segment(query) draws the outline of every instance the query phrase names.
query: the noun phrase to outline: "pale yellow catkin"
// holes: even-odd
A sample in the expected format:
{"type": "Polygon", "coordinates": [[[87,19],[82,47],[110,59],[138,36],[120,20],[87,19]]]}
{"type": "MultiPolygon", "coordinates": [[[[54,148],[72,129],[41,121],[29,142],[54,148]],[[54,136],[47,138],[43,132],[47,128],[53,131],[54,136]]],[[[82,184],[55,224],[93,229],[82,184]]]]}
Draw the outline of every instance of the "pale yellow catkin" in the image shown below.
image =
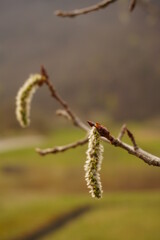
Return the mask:
{"type": "Polygon", "coordinates": [[[89,137],[88,149],[86,153],[87,156],[84,168],[85,170],[85,177],[87,184],[87,186],[90,190],[90,192],[93,198],[101,198],[102,196],[102,186],[100,178],[99,171],[100,171],[103,157],[102,152],[103,154],[103,147],[100,143],[100,136],[96,128],[94,127],[93,126],[90,132],[89,137]]]}
{"type": "Polygon", "coordinates": [[[34,94],[39,87],[46,79],[45,77],[39,74],[33,74],[35,75],[30,75],[30,77],[26,80],[24,84],[19,90],[16,97],[16,117],[18,121],[22,127],[27,127],[30,123],[30,114],[31,102],[34,94]]]}

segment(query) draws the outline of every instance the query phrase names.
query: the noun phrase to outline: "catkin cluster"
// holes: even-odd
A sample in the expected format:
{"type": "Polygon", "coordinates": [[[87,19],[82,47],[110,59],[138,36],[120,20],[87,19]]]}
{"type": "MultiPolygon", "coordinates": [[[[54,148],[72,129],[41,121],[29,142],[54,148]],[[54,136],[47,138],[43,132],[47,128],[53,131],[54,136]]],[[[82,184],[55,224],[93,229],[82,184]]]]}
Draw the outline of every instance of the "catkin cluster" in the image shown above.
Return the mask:
{"type": "Polygon", "coordinates": [[[86,151],[87,157],[86,162],[84,167],[85,171],[85,177],[87,184],[88,187],[93,198],[101,198],[102,196],[102,187],[100,179],[99,170],[100,172],[103,157],[102,155],[103,151],[103,147],[100,143],[100,136],[96,128],[94,127],[92,127],[92,128],[89,135],[89,141],[88,148],[87,153],[86,151]]]}
{"type": "Polygon", "coordinates": [[[30,123],[30,110],[32,98],[35,92],[46,79],[45,76],[43,76],[39,74],[34,74],[29,77],[21,88],[20,88],[16,97],[16,116],[18,121],[22,127],[27,127],[30,123]]]}

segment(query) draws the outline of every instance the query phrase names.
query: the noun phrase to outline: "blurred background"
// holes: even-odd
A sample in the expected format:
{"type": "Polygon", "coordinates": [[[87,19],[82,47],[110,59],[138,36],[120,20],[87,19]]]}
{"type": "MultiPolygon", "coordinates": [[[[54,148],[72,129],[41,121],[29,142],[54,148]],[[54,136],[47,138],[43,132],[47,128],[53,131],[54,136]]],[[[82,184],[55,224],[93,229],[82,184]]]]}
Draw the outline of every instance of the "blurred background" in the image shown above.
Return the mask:
{"type": "Polygon", "coordinates": [[[21,129],[15,118],[15,97],[18,90],[31,73],[39,73],[41,64],[45,66],[55,87],[60,94],[69,104],[76,114],[80,116],[85,123],[88,119],[97,121],[108,127],[116,137],[122,124],[126,122],[129,128],[135,135],[139,146],[156,155],[160,155],[160,66],[160,2],[156,0],[139,0],[135,9],[131,14],[128,10],[129,0],[120,0],[106,8],[97,12],[71,19],[64,19],[56,17],[53,12],[58,9],[70,10],[96,4],[96,0],[75,1],[67,0],[36,0],[32,1],[16,0],[0,0],[0,134],[0,240],[39,239],[45,240],[56,239],[103,239],[118,240],[123,239],[160,240],[160,176],[159,169],[155,167],[150,167],[141,161],[121,150],[105,145],[105,154],[101,174],[104,193],[103,199],[98,201],[91,199],[86,186],[83,167],[85,160],[85,153],[87,146],[56,155],[41,157],[35,153],[34,148],[38,146],[43,148],[66,144],[84,137],[84,132],[73,127],[64,119],[55,117],[55,110],[60,107],[53,100],[45,87],[40,89],[33,100],[31,115],[32,125],[27,129],[21,129]]]}

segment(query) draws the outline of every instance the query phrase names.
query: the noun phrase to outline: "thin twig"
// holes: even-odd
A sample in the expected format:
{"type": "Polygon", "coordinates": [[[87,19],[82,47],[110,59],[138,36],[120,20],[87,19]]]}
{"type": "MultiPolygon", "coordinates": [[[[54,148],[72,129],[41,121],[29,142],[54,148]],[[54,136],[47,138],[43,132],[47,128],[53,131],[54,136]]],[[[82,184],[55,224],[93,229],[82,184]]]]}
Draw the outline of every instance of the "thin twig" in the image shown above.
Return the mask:
{"type": "Polygon", "coordinates": [[[130,130],[126,127],[126,131],[128,136],[133,144],[134,149],[137,150],[138,148],[137,144],[135,140],[134,136],[130,130]]]}
{"type": "Polygon", "coordinates": [[[125,143],[120,140],[113,137],[110,133],[107,128],[104,127],[98,123],[94,123],[89,121],[88,122],[91,127],[94,126],[96,127],[100,135],[105,138],[109,140],[111,144],[115,146],[115,147],[119,147],[127,151],[128,153],[133,155],[141,159],[146,163],[149,165],[157,166],[160,167],[160,158],[147,152],[140,148],[134,149],[136,148],[125,143]]]}
{"type": "Polygon", "coordinates": [[[71,119],[70,115],[65,111],[67,110],[59,109],[56,111],[56,115],[58,116],[62,116],[68,120],[72,120],[71,119]]]}
{"type": "Polygon", "coordinates": [[[127,134],[131,141],[133,145],[135,150],[139,149],[138,148],[138,146],[135,140],[135,138],[133,134],[126,126],[126,125],[125,123],[122,127],[117,139],[121,141],[126,131],[127,133],[127,134]]]}
{"type": "Polygon", "coordinates": [[[88,141],[88,135],[87,137],[83,139],[73,143],[62,146],[58,146],[53,148],[44,149],[44,150],[37,148],[36,151],[42,156],[48,155],[49,154],[53,154],[66,151],[73,148],[77,148],[76,147],[85,145],[88,141]]]}
{"type": "Polygon", "coordinates": [[[105,8],[111,4],[112,3],[116,2],[118,0],[104,0],[94,5],[84,8],[80,9],[76,9],[72,11],[65,11],[59,10],[55,11],[55,15],[62,17],[74,17],[79,15],[86,14],[92,12],[97,11],[103,8],[105,8]]]}
{"type": "Polygon", "coordinates": [[[121,140],[123,137],[126,131],[126,125],[125,123],[122,127],[118,136],[117,139],[121,140]]]}
{"type": "Polygon", "coordinates": [[[131,2],[129,8],[129,9],[131,13],[134,9],[136,5],[137,1],[138,0],[131,0],[131,2]]]}
{"type": "MultiPolygon", "coordinates": [[[[64,17],[68,17],[72,18],[77,16],[82,15],[96,11],[98,11],[99,10],[107,7],[111,4],[117,1],[118,0],[104,0],[94,5],[91,5],[91,6],[79,9],[76,9],[71,11],[67,11],[59,10],[55,11],[55,15],[57,16],[64,17]]],[[[131,0],[130,4],[129,9],[131,12],[133,11],[136,5],[137,1],[138,0],[131,0]]]]}
{"type": "Polygon", "coordinates": [[[46,80],[45,82],[49,89],[51,93],[51,95],[56,101],[60,103],[60,104],[65,110],[72,120],[73,124],[78,127],[88,132],[89,129],[87,125],[82,122],[73,112],[69,107],[67,103],[60,97],[56,91],[50,80],[46,70],[44,67],[41,67],[41,73],[44,77],[45,75],[46,80]]]}

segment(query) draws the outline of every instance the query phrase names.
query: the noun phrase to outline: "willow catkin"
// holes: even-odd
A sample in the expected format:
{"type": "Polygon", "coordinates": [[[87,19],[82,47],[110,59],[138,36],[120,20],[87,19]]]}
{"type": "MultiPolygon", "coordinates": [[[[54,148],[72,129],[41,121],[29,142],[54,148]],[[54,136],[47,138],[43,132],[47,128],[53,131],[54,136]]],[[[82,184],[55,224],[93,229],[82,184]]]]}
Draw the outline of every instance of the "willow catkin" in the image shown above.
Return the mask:
{"type": "Polygon", "coordinates": [[[89,141],[88,148],[87,153],[86,151],[87,157],[86,162],[84,167],[85,171],[85,177],[87,184],[88,187],[93,198],[101,198],[102,196],[102,187],[100,179],[99,170],[100,172],[103,157],[102,155],[103,151],[103,147],[100,143],[100,136],[96,128],[94,127],[92,127],[92,128],[89,135],[89,141]]]}
{"type": "Polygon", "coordinates": [[[30,111],[32,98],[37,89],[39,88],[42,83],[46,80],[45,76],[43,76],[39,74],[33,74],[35,75],[30,75],[30,77],[26,80],[24,84],[19,90],[16,97],[16,117],[18,121],[22,127],[27,127],[30,123],[30,111]]]}

